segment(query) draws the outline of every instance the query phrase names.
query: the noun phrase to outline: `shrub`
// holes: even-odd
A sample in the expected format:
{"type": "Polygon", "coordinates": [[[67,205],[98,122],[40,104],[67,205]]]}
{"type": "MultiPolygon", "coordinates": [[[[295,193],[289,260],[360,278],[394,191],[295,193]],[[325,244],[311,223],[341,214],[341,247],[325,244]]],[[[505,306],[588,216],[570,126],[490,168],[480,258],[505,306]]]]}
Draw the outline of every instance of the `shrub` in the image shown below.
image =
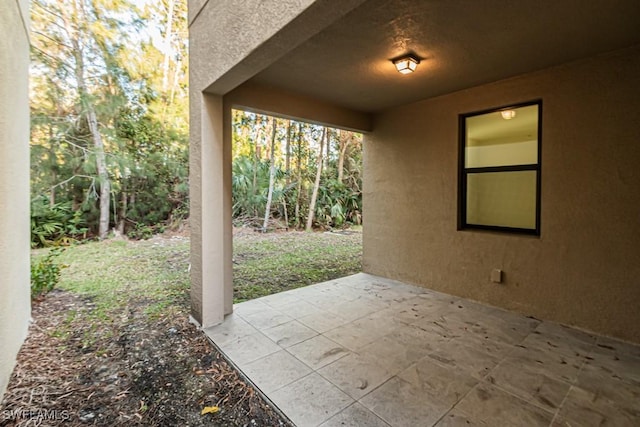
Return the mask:
{"type": "Polygon", "coordinates": [[[51,205],[46,197],[40,196],[32,200],[31,205],[31,248],[53,246],[68,245],[76,241],[76,238],[84,238],[88,230],[84,225],[83,213],[72,209],[70,202],[58,203],[51,205]]]}
{"type": "Polygon", "coordinates": [[[56,262],[56,258],[64,251],[64,248],[54,248],[47,253],[47,255],[38,259],[32,259],[31,266],[31,296],[33,300],[51,291],[59,282],[62,269],[67,267],[66,265],[56,262]]]}

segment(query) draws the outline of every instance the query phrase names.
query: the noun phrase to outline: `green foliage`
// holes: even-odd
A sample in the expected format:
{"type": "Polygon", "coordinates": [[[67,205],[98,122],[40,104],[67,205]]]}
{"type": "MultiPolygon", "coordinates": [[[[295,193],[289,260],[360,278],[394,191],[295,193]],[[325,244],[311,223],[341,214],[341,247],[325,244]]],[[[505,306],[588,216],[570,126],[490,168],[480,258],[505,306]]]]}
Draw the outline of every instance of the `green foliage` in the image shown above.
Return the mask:
{"type": "Polygon", "coordinates": [[[260,226],[264,217],[269,184],[269,153],[274,145],[276,173],[270,217],[286,223],[286,227],[303,228],[306,222],[318,164],[319,142],[323,135],[328,135],[321,159],[323,167],[314,214],[314,225],[320,228],[343,227],[362,224],[361,161],[361,135],[351,132],[329,129],[325,132],[321,126],[281,119],[272,119],[267,116],[237,110],[233,112],[232,131],[233,158],[232,173],[232,210],[234,221],[238,224],[260,226]],[[271,141],[273,123],[276,123],[275,140],[271,141]]]}
{"type": "Polygon", "coordinates": [[[147,112],[141,109],[130,109],[121,112],[116,123],[116,134],[121,144],[119,162],[114,169],[118,170],[120,178],[116,190],[119,194],[121,218],[126,218],[125,231],[131,238],[148,238],[147,231],[155,232],[162,228],[162,224],[168,221],[188,217],[188,144],[187,135],[171,132],[147,112]]]}
{"type": "MultiPolygon", "coordinates": [[[[233,218],[240,220],[246,224],[258,225],[265,210],[269,185],[269,180],[270,166],[268,160],[260,160],[252,159],[246,156],[238,156],[233,160],[232,169],[232,195],[233,203],[232,208],[233,218]]],[[[276,184],[274,188],[272,207],[272,212],[277,214],[278,210],[277,206],[287,189],[283,186],[284,182],[285,172],[281,168],[276,168],[276,184]]]]}
{"type": "Polygon", "coordinates": [[[101,189],[110,187],[109,228],[117,228],[134,235],[161,228],[164,223],[177,223],[188,215],[188,156],[187,17],[187,0],[177,0],[170,12],[164,2],[151,2],[143,5],[132,0],[78,0],[68,4],[54,0],[33,0],[31,11],[32,32],[31,107],[31,185],[33,197],[53,200],[55,205],[46,213],[44,203],[38,205],[33,240],[40,246],[73,239],[75,235],[62,218],[72,205],[89,235],[95,235],[99,227],[101,189]],[[103,146],[96,145],[88,120],[89,112],[94,112],[103,146]],[[159,35],[165,40],[160,50],[153,39],[159,35]],[[99,173],[98,163],[107,167],[99,173]]]}
{"type": "Polygon", "coordinates": [[[351,224],[360,225],[362,221],[362,192],[356,191],[335,179],[329,179],[325,184],[319,187],[318,202],[316,208],[316,221],[324,225],[331,227],[341,227],[348,223],[351,224]]]}
{"type": "Polygon", "coordinates": [[[138,240],[144,240],[152,238],[156,234],[165,232],[165,227],[161,225],[155,225],[157,226],[141,224],[137,224],[133,229],[130,229],[127,233],[127,237],[138,240]]]}
{"type": "Polygon", "coordinates": [[[84,220],[82,211],[72,209],[70,202],[52,204],[44,197],[36,197],[31,203],[31,247],[59,246],[68,245],[80,239],[85,238],[88,229],[84,226],[84,220]]]}
{"type": "Polygon", "coordinates": [[[37,259],[32,258],[31,265],[31,296],[33,300],[49,292],[59,283],[62,270],[68,266],[59,263],[55,260],[63,253],[64,248],[54,248],[44,256],[37,259]]]}

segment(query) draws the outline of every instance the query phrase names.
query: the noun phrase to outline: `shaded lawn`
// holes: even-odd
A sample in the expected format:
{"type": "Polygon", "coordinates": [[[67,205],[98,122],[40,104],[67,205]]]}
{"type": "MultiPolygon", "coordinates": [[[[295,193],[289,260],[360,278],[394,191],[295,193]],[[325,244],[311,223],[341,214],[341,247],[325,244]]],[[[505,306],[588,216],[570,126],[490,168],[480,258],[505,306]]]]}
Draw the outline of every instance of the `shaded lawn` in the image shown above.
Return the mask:
{"type": "Polygon", "coordinates": [[[247,300],[279,292],[354,274],[361,271],[362,245],[362,234],[358,232],[334,233],[322,233],[288,232],[263,235],[259,234],[237,235],[234,239],[234,298],[236,302],[247,300]]]}
{"type": "MultiPolygon", "coordinates": [[[[289,426],[288,421],[280,416],[251,388],[189,321],[189,239],[175,235],[171,238],[160,237],[138,242],[119,240],[89,243],[68,248],[58,260],[66,264],[59,288],[34,305],[32,325],[0,408],[2,412],[23,409],[54,410],[69,417],[61,420],[49,420],[49,425],[79,426],[84,425],[164,425],[219,426],[258,425],[289,426]],[[220,406],[220,412],[203,416],[200,412],[204,406],[220,406]]],[[[294,232],[261,234],[239,229],[234,238],[234,283],[237,301],[307,285],[360,271],[361,234],[298,233],[294,232]]],[[[33,425],[34,419],[22,418],[2,424],[9,426],[33,425]]],[[[35,251],[37,257],[44,251],[35,251]]]]}

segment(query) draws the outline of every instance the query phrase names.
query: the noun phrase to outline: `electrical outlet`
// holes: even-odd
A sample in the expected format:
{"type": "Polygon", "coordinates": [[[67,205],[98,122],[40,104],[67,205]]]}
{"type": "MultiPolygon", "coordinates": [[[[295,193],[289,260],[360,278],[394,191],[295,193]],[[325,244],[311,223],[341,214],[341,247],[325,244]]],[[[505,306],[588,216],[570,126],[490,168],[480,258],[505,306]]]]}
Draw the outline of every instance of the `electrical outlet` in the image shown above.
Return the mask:
{"type": "Polygon", "coordinates": [[[503,274],[502,270],[498,269],[493,269],[491,273],[491,281],[495,283],[502,283],[503,278],[503,274]]]}

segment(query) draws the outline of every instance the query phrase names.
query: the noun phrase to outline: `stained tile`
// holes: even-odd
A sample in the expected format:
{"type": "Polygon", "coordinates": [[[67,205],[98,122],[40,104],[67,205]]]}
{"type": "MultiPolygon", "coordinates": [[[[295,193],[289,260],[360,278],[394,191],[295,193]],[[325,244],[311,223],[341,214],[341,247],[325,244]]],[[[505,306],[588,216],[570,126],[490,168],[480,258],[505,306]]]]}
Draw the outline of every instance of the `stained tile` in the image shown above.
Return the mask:
{"type": "Polygon", "coordinates": [[[505,340],[497,339],[493,336],[489,335],[472,333],[468,333],[454,339],[456,342],[475,347],[487,353],[500,359],[504,358],[516,348],[514,344],[508,344],[505,340]]]}
{"type": "Polygon", "coordinates": [[[246,364],[282,349],[271,340],[259,332],[253,334],[236,338],[228,341],[220,349],[236,364],[242,368],[246,364]]]}
{"type": "Polygon", "coordinates": [[[293,293],[289,292],[283,292],[259,298],[258,301],[259,301],[273,308],[278,309],[282,307],[292,303],[301,302],[301,299],[293,293]]]}
{"type": "Polygon", "coordinates": [[[313,369],[318,369],[343,357],[351,353],[349,350],[322,335],[318,335],[310,339],[290,347],[287,350],[297,358],[313,369]]]}
{"type": "Polygon", "coordinates": [[[565,354],[542,350],[534,344],[528,344],[527,346],[521,345],[515,347],[513,351],[509,353],[508,358],[516,360],[524,365],[533,366],[538,369],[548,377],[553,378],[571,383],[575,382],[580,371],[586,360],[586,356],[576,353],[572,355],[565,355],[565,354]]]}
{"type": "Polygon", "coordinates": [[[335,303],[326,309],[330,312],[339,315],[343,318],[352,321],[362,318],[386,308],[383,303],[379,303],[368,300],[364,300],[357,303],[352,302],[354,301],[335,304],[335,303]]]}
{"type": "Polygon", "coordinates": [[[620,351],[620,347],[614,350],[610,350],[611,346],[607,345],[606,348],[598,346],[588,356],[585,364],[609,373],[625,381],[640,385],[640,357],[636,357],[627,349],[620,351]]]}
{"type": "Polygon", "coordinates": [[[627,357],[640,358],[640,344],[634,344],[611,338],[607,337],[597,337],[596,344],[594,351],[614,355],[620,357],[627,357]]]}
{"type": "Polygon", "coordinates": [[[293,320],[291,317],[280,311],[268,306],[265,303],[266,308],[258,312],[252,313],[243,317],[247,322],[259,330],[265,330],[293,320]]]}
{"type": "Polygon", "coordinates": [[[553,336],[571,342],[569,343],[581,342],[590,345],[596,344],[597,336],[581,330],[557,323],[549,321],[545,321],[540,323],[536,330],[536,332],[549,336],[553,336]]]}
{"type": "Polygon", "coordinates": [[[233,314],[244,318],[247,316],[254,314],[259,313],[269,308],[270,307],[258,299],[247,301],[233,305],[233,314]]]}
{"type": "Polygon", "coordinates": [[[264,330],[263,333],[281,347],[285,348],[295,344],[299,343],[315,336],[319,333],[296,321],[292,321],[264,330]]]}
{"type": "Polygon", "coordinates": [[[443,367],[438,364],[433,362],[428,358],[424,358],[400,373],[398,377],[410,384],[417,392],[430,398],[432,396],[452,406],[456,403],[472,389],[479,381],[468,375],[457,370],[443,367]]]}
{"type": "Polygon", "coordinates": [[[465,301],[458,301],[450,311],[443,313],[444,318],[449,319],[463,323],[463,327],[458,327],[458,332],[463,336],[469,335],[475,337],[502,343],[511,344],[518,344],[538,326],[539,321],[527,318],[523,316],[490,307],[484,307],[477,303],[472,303],[465,301]]]}
{"type": "Polygon", "coordinates": [[[487,424],[480,420],[474,419],[468,415],[456,408],[454,408],[441,418],[441,420],[433,427],[489,427],[487,424]]]}
{"type": "Polygon", "coordinates": [[[504,360],[487,376],[486,381],[498,386],[498,387],[542,408],[552,412],[559,408],[562,402],[569,390],[570,383],[551,378],[544,373],[544,369],[535,366],[528,363],[524,363],[517,359],[508,358],[504,360]]]}
{"type": "Polygon", "coordinates": [[[290,354],[284,350],[281,350],[254,361],[243,365],[242,370],[261,391],[268,394],[305,376],[311,373],[311,369],[290,354]]]}
{"type": "Polygon", "coordinates": [[[399,427],[432,426],[450,409],[451,405],[443,402],[432,396],[426,396],[420,392],[420,388],[413,385],[397,377],[394,377],[360,400],[361,404],[369,409],[392,426],[399,427]]]}
{"type": "Polygon", "coordinates": [[[554,427],[573,427],[575,426],[586,427],[614,426],[619,427],[634,427],[640,425],[640,412],[617,406],[615,403],[607,399],[574,386],[571,389],[565,401],[552,425],[554,427]]]}
{"type": "Polygon", "coordinates": [[[595,337],[580,331],[570,329],[561,325],[551,323],[543,322],[529,335],[520,343],[524,346],[536,348],[546,352],[551,352],[569,357],[586,356],[592,351],[595,346],[595,337]]]}
{"type": "Polygon", "coordinates": [[[441,344],[438,348],[427,356],[432,360],[446,367],[458,369],[478,379],[482,379],[486,375],[497,365],[500,360],[498,356],[488,353],[480,347],[459,342],[454,340],[441,344]]]}
{"type": "Polygon", "coordinates": [[[359,399],[373,390],[392,376],[392,372],[373,358],[368,357],[355,354],[350,354],[318,370],[318,373],[349,395],[355,399],[359,399]]]}
{"type": "Polygon", "coordinates": [[[211,338],[216,345],[222,346],[228,342],[235,339],[256,333],[258,329],[256,329],[236,314],[232,314],[225,318],[224,323],[203,330],[209,338],[211,338]]]}
{"type": "Polygon", "coordinates": [[[370,344],[360,349],[357,353],[373,359],[391,373],[395,374],[405,369],[415,362],[423,358],[428,353],[429,349],[417,342],[410,344],[397,340],[393,334],[377,339],[370,344]]]}
{"type": "MultiPolygon", "coordinates": [[[[335,308],[336,304],[344,302],[339,297],[331,294],[323,293],[317,293],[317,294],[305,297],[304,300],[324,312],[330,311],[335,308]]],[[[333,313],[337,313],[334,310],[333,313]]],[[[348,320],[353,320],[352,318],[348,320]]]]}
{"type": "Polygon", "coordinates": [[[404,325],[392,318],[381,316],[376,313],[354,321],[326,332],[325,336],[354,351],[359,349],[375,341],[385,335],[391,334],[404,325]]]}
{"type": "Polygon", "coordinates": [[[233,314],[222,324],[205,331],[235,363],[239,365],[298,426],[371,425],[377,427],[400,426],[456,426],[549,425],[552,417],[554,426],[601,425],[640,426],[640,346],[595,335],[440,293],[365,274],[347,277],[235,305],[233,314]]]}
{"type": "Polygon", "coordinates": [[[362,323],[356,324],[354,322],[338,327],[324,333],[326,337],[336,342],[349,350],[356,351],[380,338],[380,333],[374,328],[362,323]]]}
{"type": "Polygon", "coordinates": [[[280,311],[295,319],[315,314],[326,314],[326,312],[317,307],[302,299],[295,302],[291,302],[283,305],[279,307],[280,311]]]}
{"type": "Polygon", "coordinates": [[[405,301],[399,302],[393,301],[389,307],[377,313],[379,316],[383,316],[394,319],[399,322],[410,324],[425,318],[429,318],[438,317],[440,305],[438,302],[431,301],[427,301],[417,296],[415,296],[405,301]]]}
{"type": "Polygon", "coordinates": [[[297,427],[317,427],[350,405],[354,403],[353,399],[316,373],[312,373],[268,395],[276,406],[280,409],[294,422],[297,427]]]}
{"type": "Polygon", "coordinates": [[[314,295],[317,295],[318,289],[319,284],[313,284],[315,285],[306,286],[290,290],[289,293],[301,300],[308,298],[314,295]]]}
{"type": "Polygon", "coordinates": [[[475,420],[479,420],[491,426],[525,426],[529,427],[540,426],[547,426],[552,422],[553,414],[516,397],[495,387],[485,383],[480,383],[456,405],[456,408],[467,414],[475,420]]]}
{"type": "Polygon", "coordinates": [[[466,334],[468,325],[467,325],[462,321],[458,319],[454,319],[450,317],[446,317],[441,314],[437,317],[425,316],[411,323],[416,327],[428,332],[436,334],[441,336],[443,340],[448,341],[452,339],[461,337],[466,334]]]}
{"type": "Polygon", "coordinates": [[[320,427],[342,427],[346,426],[369,427],[389,427],[389,425],[373,413],[363,406],[358,403],[354,403],[321,425],[320,427]]]}
{"type": "Polygon", "coordinates": [[[627,377],[622,377],[608,368],[585,364],[579,374],[576,383],[577,386],[586,391],[590,392],[597,398],[605,398],[616,403],[618,407],[629,409],[640,416],[640,383],[631,380],[627,377]]]}
{"type": "Polygon", "coordinates": [[[323,333],[349,323],[349,321],[337,314],[330,314],[325,312],[321,312],[298,318],[297,320],[305,325],[318,332],[323,333]]]}
{"type": "Polygon", "coordinates": [[[427,353],[431,352],[438,348],[443,343],[450,341],[450,339],[443,337],[439,334],[431,331],[424,330],[414,325],[409,325],[399,329],[388,335],[391,338],[404,345],[412,348],[418,351],[423,351],[427,353]]]}
{"type": "Polygon", "coordinates": [[[467,324],[476,323],[481,324],[495,322],[498,319],[495,316],[498,310],[491,307],[485,306],[461,299],[459,299],[452,304],[447,305],[448,309],[443,314],[444,317],[461,321],[467,324]]]}

